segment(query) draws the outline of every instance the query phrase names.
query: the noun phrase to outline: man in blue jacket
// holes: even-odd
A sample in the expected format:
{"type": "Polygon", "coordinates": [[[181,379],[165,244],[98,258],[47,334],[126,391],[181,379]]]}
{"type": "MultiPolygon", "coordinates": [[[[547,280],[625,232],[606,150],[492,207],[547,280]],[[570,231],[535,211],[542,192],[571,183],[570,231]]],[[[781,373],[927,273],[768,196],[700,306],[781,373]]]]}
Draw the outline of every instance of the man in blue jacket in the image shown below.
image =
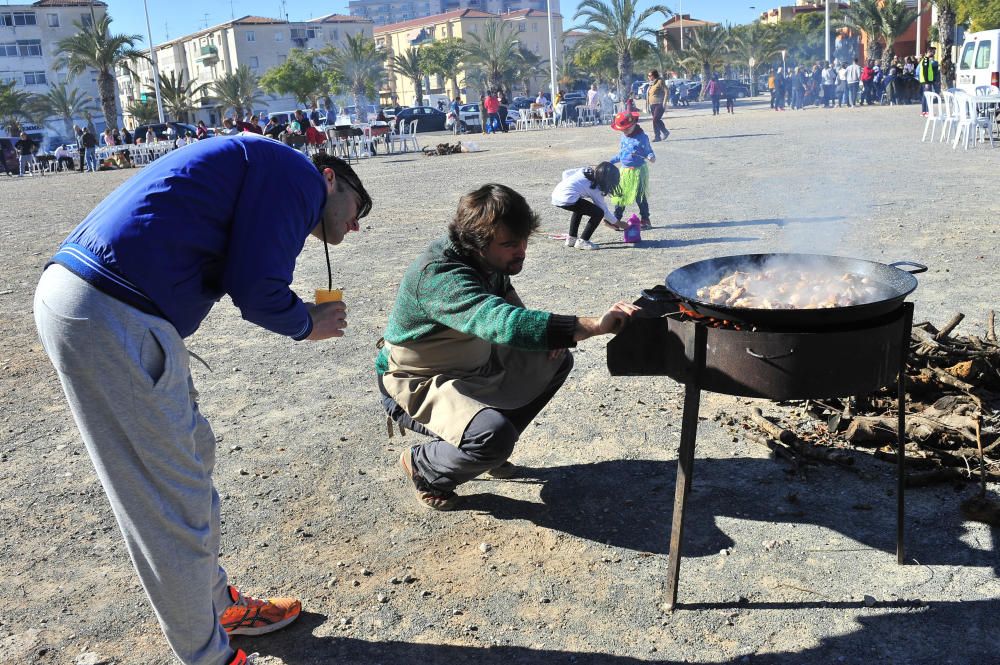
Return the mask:
{"type": "Polygon", "coordinates": [[[209,424],[199,412],[184,339],[194,333],[217,301],[228,294],[246,320],[293,339],[315,341],[342,336],[347,323],[344,303],[305,304],[289,287],[297,257],[310,234],[336,246],[370,210],[371,200],[353,169],[339,159],[321,154],[312,163],[299,152],[264,137],[243,136],[198,142],[155,161],[103,200],[68,237],[45,269],[35,295],[34,310],[42,345],[56,368],[74,418],[109,500],[132,560],[170,646],[182,662],[189,665],[244,664],[248,656],[229,646],[229,635],[267,633],[287,625],[300,614],[300,602],[289,598],[256,600],[232,587],[219,563],[219,499],[212,482],[216,441],[209,424]]]}

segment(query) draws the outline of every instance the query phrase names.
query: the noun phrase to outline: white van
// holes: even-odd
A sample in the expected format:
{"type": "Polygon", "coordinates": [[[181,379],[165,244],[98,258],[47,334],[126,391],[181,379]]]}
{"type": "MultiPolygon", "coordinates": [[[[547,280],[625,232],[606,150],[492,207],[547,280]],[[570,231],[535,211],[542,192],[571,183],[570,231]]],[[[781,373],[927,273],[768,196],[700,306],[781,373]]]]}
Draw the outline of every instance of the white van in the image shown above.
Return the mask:
{"type": "Polygon", "coordinates": [[[957,87],[971,94],[976,94],[976,88],[987,86],[993,86],[1000,87],[1000,31],[996,29],[972,33],[967,33],[958,60],[956,72],[956,83],[957,87]]]}

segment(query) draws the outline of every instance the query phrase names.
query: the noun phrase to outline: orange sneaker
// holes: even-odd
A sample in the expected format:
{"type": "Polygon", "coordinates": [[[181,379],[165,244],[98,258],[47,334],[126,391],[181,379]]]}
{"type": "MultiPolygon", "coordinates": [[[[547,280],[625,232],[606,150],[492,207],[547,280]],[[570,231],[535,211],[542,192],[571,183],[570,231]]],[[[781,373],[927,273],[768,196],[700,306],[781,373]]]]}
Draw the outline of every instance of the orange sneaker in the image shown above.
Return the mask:
{"type": "Polygon", "coordinates": [[[230,635],[260,635],[276,631],[286,626],[298,618],[301,611],[301,604],[299,600],[290,598],[271,598],[263,601],[240,593],[235,586],[229,585],[229,593],[234,604],[224,611],[220,620],[225,631],[230,635]]]}
{"type": "Polygon", "coordinates": [[[257,652],[247,655],[242,649],[238,649],[234,655],[233,658],[227,665],[253,665],[256,661],[259,655],[257,652]]]}

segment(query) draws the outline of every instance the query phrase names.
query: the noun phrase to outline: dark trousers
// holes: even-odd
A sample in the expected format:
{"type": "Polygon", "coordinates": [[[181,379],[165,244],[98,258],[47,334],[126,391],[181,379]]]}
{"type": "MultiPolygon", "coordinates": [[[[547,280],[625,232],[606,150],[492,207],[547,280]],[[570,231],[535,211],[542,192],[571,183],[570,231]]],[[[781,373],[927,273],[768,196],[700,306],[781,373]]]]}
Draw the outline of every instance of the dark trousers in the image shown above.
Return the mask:
{"type": "Polygon", "coordinates": [[[79,167],[79,172],[83,173],[85,165],[85,154],[86,148],[80,143],[79,150],[79,158],[80,162],[79,167]]]}
{"type": "Polygon", "coordinates": [[[380,376],[378,381],[383,407],[391,419],[406,429],[432,438],[411,448],[414,471],[433,489],[446,492],[500,465],[509,458],[520,435],[562,386],[573,366],[573,356],[567,351],[561,365],[547,388],[537,397],[525,406],[513,410],[484,409],[475,416],[467,427],[458,446],[445,441],[411,418],[396,401],[387,395],[380,376]]]}
{"type": "MultiPolygon", "coordinates": [[[[637,197],[636,202],[640,212],[640,216],[641,220],[649,220],[649,207],[648,200],[644,192],[637,197]]],[[[625,210],[625,206],[616,206],[614,210],[614,214],[617,221],[621,221],[625,210]]]]}
{"type": "Polygon", "coordinates": [[[833,107],[836,97],[835,96],[835,84],[823,84],[824,100],[824,107],[833,107]]]}
{"type": "Polygon", "coordinates": [[[569,237],[578,237],[589,241],[591,237],[603,218],[604,214],[603,210],[591,201],[584,198],[580,198],[571,205],[559,206],[560,208],[573,212],[570,222],[569,237]],[[583,216],[588,216],[589,218],[582,234],[578,236],[578,232],[583,216]]]}
{"type": "Polygon", "coordinates": [[[508,108],[505,106],[500,106],[499,109],[500,126],[503,133],[508,133],[508,128],[506,120],[508,114],[508,108]]]}
{"type": "Polygon", "coordinates": [[[669,135],[669,131],[662,120],[665,110],[663,104],[651,104],[650,109],[652,116],[652,121],[654,132],[654,140],[666,139],[669,135]]]}
{"type": "Polygon", "coordinates": [[[74,171],[74,160],[70,157],[60,157],[58,161],[58,170],[62,171],[65,164],[66,170],[74,171]]]}
{"type": "Polygon", "coordinates": [[[726,107],[728,113],[734,113],[734,99],[731,97],[726,97],[726,107]]]}
{"type": "Polygon", "coordinates": [[[718,115],[720,111],[720,97],[716,96],[711,96],[712,105],[712,109],[713,115],[718,115]]]}

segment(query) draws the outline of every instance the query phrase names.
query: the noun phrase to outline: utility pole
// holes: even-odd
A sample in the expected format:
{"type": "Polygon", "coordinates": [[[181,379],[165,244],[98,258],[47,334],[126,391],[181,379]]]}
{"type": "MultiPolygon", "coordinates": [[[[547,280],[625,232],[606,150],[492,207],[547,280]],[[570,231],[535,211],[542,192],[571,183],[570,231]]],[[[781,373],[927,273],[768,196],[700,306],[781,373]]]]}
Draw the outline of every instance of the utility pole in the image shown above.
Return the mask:
{"type": "Polygon", "coordinates": [[[678,0],[679,4],[679,10],[678,14],[679,18],[680,38],[680,51],[683,52],[684,48],[684,42],[683,19],[683,11],[682,0],[678,0]]]}
{"type": "Polygon", "coordinates": [[[547,0],[548,26],[550,65],[550,89],[551,101],[554,113],[554,108],[556,93],[556,53],[555,42],[553,32],[553,21],[551,0],[547,0]]]}
{"type": "Polygon", "coordinates": [[[830,0],[824,0],[825,10],[825,59],[827,63],[831,63],[831,42],[830,19],[830,0]]]}
{"type": "Polygon", "coordinates": [[[922,13],[922,4],[921,0],[917,0],[917,8],[916,31],[915,44],[916,56],[919,57],[922,55],[921,50],[921,41],[922,19],[921,15],[922,13]]]}
{"type": "Polygon", "coordinates": [[[156,52],[152,37],[149,16],[147,0],[143,0],[144,7],[147,26],[147,35],[149,40],[150,50],[151,62],[157,106],[159,122],[163,123],[165,119],[161,94],[156,52]]]}

